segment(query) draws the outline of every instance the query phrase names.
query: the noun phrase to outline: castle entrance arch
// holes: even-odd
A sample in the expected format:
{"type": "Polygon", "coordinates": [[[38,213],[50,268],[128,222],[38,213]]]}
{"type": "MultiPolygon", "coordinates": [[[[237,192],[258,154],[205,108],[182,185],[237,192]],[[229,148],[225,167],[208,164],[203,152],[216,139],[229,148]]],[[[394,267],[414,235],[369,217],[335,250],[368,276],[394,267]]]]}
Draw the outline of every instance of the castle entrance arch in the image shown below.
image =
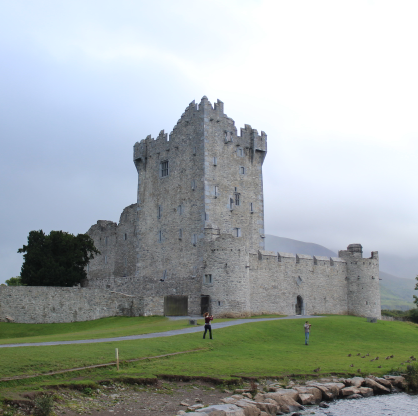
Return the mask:
{"type": "Polygon", "coordinates": [[[210,314],[211,314],[210,301],[210,296],[208,295],[201,295],[201,315],[202,315],[207,312],[210,314]]]}
{"type": "Polygon", "coordinates": [[[303,313],[304,306],[303,304],[303,300],[301,296],[299,294],[297,297],[295,308],[296,315],[302,315],[303,313]]]}

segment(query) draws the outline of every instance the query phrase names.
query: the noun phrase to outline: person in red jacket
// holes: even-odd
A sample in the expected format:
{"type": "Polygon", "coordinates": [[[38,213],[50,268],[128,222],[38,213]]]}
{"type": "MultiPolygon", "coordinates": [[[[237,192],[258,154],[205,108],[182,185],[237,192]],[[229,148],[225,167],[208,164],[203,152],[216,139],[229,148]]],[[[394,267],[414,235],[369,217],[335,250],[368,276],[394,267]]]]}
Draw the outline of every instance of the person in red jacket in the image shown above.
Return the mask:
{"type": "Polygon", "coordinates": [[[204,328],[205,330],[203,335],[203,339],[205,339],[205,334],[206,336],[207,331],[209,331],[210,337],[210,339],[214,339],[212,338],[211,323],[212,319],[213,321],[213,316],[206,312],[204,315],[205,322],[205,326],[204,328]]]}

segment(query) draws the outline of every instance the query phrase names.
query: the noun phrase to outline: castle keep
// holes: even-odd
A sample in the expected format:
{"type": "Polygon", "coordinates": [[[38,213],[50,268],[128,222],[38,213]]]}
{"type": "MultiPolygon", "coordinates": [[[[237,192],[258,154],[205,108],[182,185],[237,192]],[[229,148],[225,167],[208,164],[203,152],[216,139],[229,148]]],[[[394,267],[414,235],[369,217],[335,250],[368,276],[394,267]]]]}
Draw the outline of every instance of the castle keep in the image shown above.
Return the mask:
{"type": "Polygon", "coordinates": [[[213,106],[204,96],[199,104],[190,103],[169,136],[162,130],[155,140],[149,136],[134,146],[133,159],[138,175],[137,202],[123,209],[119,224],[109,221],[99,221],[88,230],[101,254],[90,262],[85,287],[113,291],[147,300],[143,314],[200,314],[208,310],[218,316],[266,313],[296,314],[349,314],[380,318],[379,266],[378,253],[373,251],[370,258],[363,258],[361,244],[351,244],[336,257],[309,256],[301,254],[279,253],[264,251],[264,215],[262,166],[267,153],[267,135],[246,125],[238,132],[233,120],[224,113],[223,103],[219,100],[213,106]]]}

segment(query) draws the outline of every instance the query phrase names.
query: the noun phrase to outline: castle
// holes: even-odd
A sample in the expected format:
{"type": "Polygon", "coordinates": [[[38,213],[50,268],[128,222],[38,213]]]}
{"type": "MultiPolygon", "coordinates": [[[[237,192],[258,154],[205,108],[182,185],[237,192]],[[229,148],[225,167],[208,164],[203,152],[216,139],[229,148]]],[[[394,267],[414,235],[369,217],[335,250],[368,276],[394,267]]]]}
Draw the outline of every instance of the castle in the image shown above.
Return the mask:
{"type": "Polygon", "coordinates": [[[361,244],[351,244],[336,257],[313,256],[265,251],[264,238],[264,208],[262,166],[267,153],[267,135],[246,125],[238,132],[233,120],[224,113],[224,104],[219,100],[213,106],[204,96],[199,104],[190,103],[169,136],[162,130],[156,139],[149,137],[134,145],[133,158],[138,175],[137,202],[123,209],[119,223],[100,220],[87,231],[102,254],[90,262],[84,287],[107,290],[140,297],[148,301],[143,314],[196,315],[208,311],[220,316],[268,313],[292,314],[347,314],[380,318],[379,263],[377,252],[372,252],[370,258],[363,258],[361,244]]]}

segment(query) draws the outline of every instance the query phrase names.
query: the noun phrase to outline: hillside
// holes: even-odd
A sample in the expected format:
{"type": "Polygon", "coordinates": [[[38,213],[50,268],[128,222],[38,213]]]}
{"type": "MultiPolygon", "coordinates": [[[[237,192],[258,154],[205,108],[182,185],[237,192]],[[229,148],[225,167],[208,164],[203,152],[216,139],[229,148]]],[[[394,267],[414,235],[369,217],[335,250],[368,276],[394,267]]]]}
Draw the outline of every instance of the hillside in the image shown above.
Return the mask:
{"type": "MultiPolygon", "coordinates": [[[[398,277],[380,270],[381,306],[382,309],[392,309],[407,310],[415,307],[413,300],[413,296],[418,294],[414,289],[417,280],[398,277]]],[[[304,254],[322,256],[338,256],[335,252],[315,243],[309,243],[282,237],[267,235],[265,237],[266,250],[278,252],[285,252],[297,254],[304,254]]]]}

